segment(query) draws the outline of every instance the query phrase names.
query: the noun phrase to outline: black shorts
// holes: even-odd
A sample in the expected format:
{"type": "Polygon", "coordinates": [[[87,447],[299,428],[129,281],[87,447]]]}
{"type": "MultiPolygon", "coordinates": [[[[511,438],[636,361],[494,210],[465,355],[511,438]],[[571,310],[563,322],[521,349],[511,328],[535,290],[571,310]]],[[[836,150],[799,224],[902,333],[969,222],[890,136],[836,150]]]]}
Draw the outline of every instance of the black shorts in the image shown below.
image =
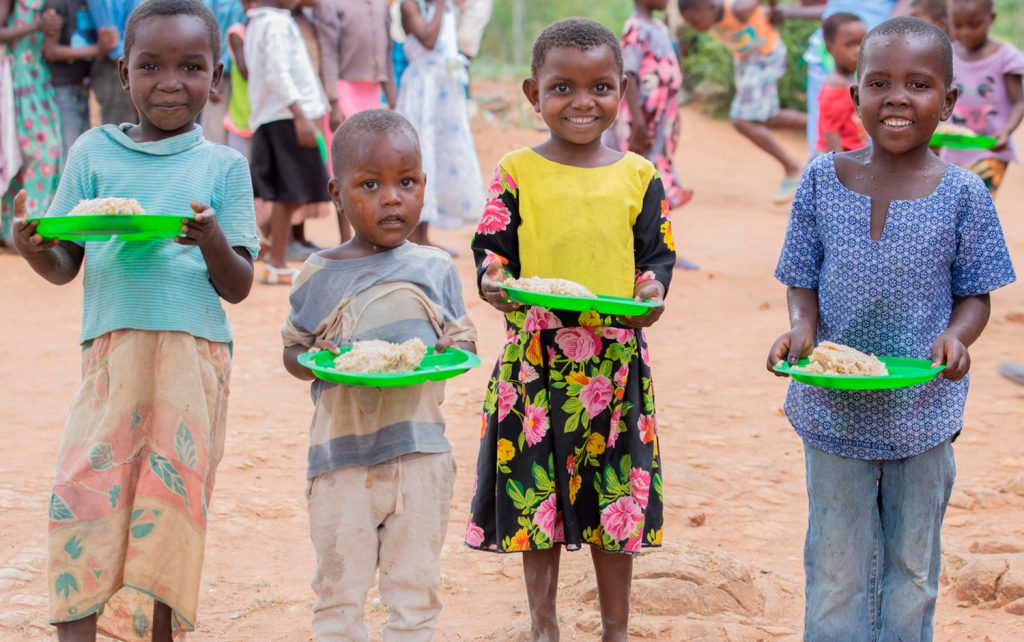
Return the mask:
{"type": "Polygon", "coordinates": [[[318,149],[298,145],[293,119],[286,119],[260,125],[253,134],[250,166],[255,196],[271,202],[304,203],[326,202],[331,200],[327,187],[329,176],[318,149]]]}

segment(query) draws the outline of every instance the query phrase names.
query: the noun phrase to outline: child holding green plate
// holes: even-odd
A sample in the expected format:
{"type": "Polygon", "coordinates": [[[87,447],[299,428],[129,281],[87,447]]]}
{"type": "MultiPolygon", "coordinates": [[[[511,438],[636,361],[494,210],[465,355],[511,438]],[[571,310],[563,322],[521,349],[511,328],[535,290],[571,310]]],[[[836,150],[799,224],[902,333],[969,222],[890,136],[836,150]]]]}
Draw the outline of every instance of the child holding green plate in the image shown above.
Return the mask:
{"type": "MultiPolygon", "coordinates": [[[[54,284],[70,283],[84,266],[83,380],[69,413],[58,458],[57,478],[49,502],[48,614],[62,641],[96,640],[97,628],[119,640],[171,640],[172,631],[191,631],[195,625],[209,501],[223,449],[231,362],[231,331],[220,300],[236,303],[247,297],[253,280],[252,262],[258,246],[247,162],[239,153],[206,140],[195,121],[221,77],[219,28],[202,0],[148,0],[131,14],[126,29],[120,76],[139,114],[139,125],[108,125],[86,132],[71,148],[67,165],[48,216],[65,216],[81,199],[135,197],[148,213],[195,214],[181,224],[182,235],[171,240],[86,242],[82,244],[40,237],[36,222],[18,221],[15,238],[18,249],[35,271],[54,284]]],[[[24,191],[15,200],[19,218],[27,215],[24,191]]]]}
{"type": "Polygon", "coordinates": [[[939,378],[917,386],[891,390],[845,391],[790,383],[785,412],[804,443],[809,519],[805,548],[806,603],[804,637],[808,640],[931,640],[941,558],[940,529],[955,475],[952,441],[962,428],[970,362],[968,348],[984,330],[990,314],[989,292],[1016,280],[992,199],[981,180],[969,171],[944,163],[928,149],[938,122],[949,118],[957,99],[950,41],[941,30],[923,21],[902,16],[880,24],[863,41],[853,99],[874,145],[864,149],[820,156],[807,167],[796,195],[776,276],[788,289],[791,329],[775,340],[768,357],[769,370],[783,358],[792,363],[810,353],[815,343],[827,340],[879,355],[930,359],[934,366],[946,364],[939,378]]]}
{"type": "Polygon", "coordinates": [[[364,612],[366,597],[380,568],[379,590],[389,612],[384,637],[431,640],[441,605],[439,559],[446,530],[455,470],[441,407],[445,383],[436,381],[405,387],[340,386],[319,379],[298,360],[310,347],[338,351],[337,346],[367,339],[399,343],[416,337],[439,352],[453,345],[475,352],[476,332],[466,312],[459,277],[449,255],[441,249],[409,243],[423,207],[425,181],[417,132],[403,116],[386,110],[369,110],[352,115],[338,129],[331,144],[334,175],[328,186],[334,203],[351,223],[355,235],[348,241],[310,256],[298,277],[290,295],[291,310],[283,330],[285,368],[296,377],[310,382],[314,406],[308,460],[310,530],[318,561],[312,584],[317,597],[313,610],[313,630],[320,640],[367,639],[364,612]]]}
{"type": "Polygon", "coordinates": [[[558,639],[556,603],[561,549],[590,547],[599,588],[604,639],[625,639],[628,626],[632,560],[644,548],[661,546],[663,518],[662,479],[648,344],[643,329],[659,320],[676,259],[669,208],[663,183],[653,163],[640,155],[607,148],[601,135],[614,124],[627,81],[618,38],[598,22],[568,18],[546,27],[533,46],[532,76],[523,82],[525,96],[550,129],[548,141],[506,154],[495,168],[485,209],[473,241],[481,296],[505,315],[506,342],[486,390],[474,495],[464,541],[472,548],[499,553],[522,553],[534,639],[558,639]],[[510,303],[500,283],[510,277],[568,278],[597,294],[657,302],[646,314],[618,317],[586,309],[583,313],[510,303]]]}

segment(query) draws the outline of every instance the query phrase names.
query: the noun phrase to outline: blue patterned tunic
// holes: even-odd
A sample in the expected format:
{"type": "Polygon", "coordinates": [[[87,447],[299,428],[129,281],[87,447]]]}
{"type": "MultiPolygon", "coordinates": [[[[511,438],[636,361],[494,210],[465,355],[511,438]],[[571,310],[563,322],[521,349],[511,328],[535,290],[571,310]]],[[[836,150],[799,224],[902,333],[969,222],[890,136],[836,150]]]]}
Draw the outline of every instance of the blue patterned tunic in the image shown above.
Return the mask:
{"type": "MultiPolygon", "coordinates": [[[[976,176],[956,166],[948,166],[935,192],[922,199],[891,201],[881,241],[870,239],[871,198],[845,188],[836,175],[833,153],[816,158],[805,171],[796,196],[775,277],[787,286],[818,290],[819,316],[816,341],[830,340],[874,354],[929,358],[933,341],[948,328],[954,297],[981,295],[1015,281],[1015,276],[994,205],[984,185],[976,176]]],[[[837,391],[791,382],[784,410],[799,435],[812,447],[840,456],[872,460],[901,459],[919,454],[951,437],[962,427],[968,377],[956,383],[940,377],[926,384],[902,389],[879,391],[837,391]]]]}

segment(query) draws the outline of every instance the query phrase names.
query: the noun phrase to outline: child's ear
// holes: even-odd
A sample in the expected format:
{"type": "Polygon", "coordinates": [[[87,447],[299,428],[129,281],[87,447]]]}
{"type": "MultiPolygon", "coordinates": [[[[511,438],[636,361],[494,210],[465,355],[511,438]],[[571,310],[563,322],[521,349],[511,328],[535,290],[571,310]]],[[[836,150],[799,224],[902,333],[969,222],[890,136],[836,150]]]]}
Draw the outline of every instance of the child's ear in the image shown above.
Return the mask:
{"type": "Polygon", "coordinates": [[[340,191],[340,186],[336,178],[330,178],[328,185],[328,191],[337,212],[344,215],[344,211],[340,191]]]}
{"type": "Polygon", "coordinates": [[[217,89],[220,85],[223,75],[224,70],[224,66],[223,62],[218,62],[214,71],[211,83],[211,93],[217,89]]]}
{"type": "Polygon", "coordinates": [[[621,76],[620,87],[620,97],[625,95],[627,90],[628,82],[628,77],[625,73],[621,76]]]}
{"type": "Polygon", "coordinates": [[[858,117],[860,117],[859,89],[859,85],[855,83],[850,86],[850,92],[851,98],[855,106],[857,113],[858,117]]]}
{"type": "Polygon", "coordinates": [[[124,91],[130,91],[128,69],[126,56],[119,57],[117,62],[119,78],[124,91]]]}
{"type": "Polygon", "coordinates": [[[535,111],[539,112],[539,88],[535,79],[531,78],[524,79],[522,86],[523,91],[528,101],[532,104],[535,111]]]}
{"type": "Polygon", "coordinates": [[[953,85],[947,92],[944,99],[944,103],[940,118],[943,122],[944,121],[951,117],[957,100],[959,96],[959,88],[953,85]]]}

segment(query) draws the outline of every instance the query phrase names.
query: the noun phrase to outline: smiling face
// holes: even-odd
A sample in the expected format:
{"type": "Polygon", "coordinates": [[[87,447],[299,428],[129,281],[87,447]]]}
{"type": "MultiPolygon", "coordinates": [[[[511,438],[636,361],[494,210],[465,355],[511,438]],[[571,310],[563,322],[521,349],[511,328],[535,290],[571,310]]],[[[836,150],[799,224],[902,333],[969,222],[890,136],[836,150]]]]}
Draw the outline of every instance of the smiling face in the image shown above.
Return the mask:
{"type": "Polygon", "coordinates": [[[947,86],[947,72],[937,43],[926,38],[910,36],[882,36],[871,41],[862,53],[859,72],[859,84],[854,86],[853,97],[861,119],[874,144],[892,155],[904,154],[923,145],[927,146],[939,121],[949,118],[956,100],[957,90],[947,86]]]}
{"type": "Polygon", "coordinates": [[[860,21],[850,21],[839,26],[833,39],[827,43],[827,50],[833,57],[838,68],[848,73],[853,72],[857,66],[857,61],[861,44],[867,32],[865,23],[860,21]]]}
{"type": "Polygon", "coordinates": [[[537,71],[536,77],[524,80],[523,91],[549,128],[552,137],[576,145],[587,145],[599,140],[602,134],[615,120],[625,81],[611,48],[603,45],[582,50],[571,47],[553,47],[547,53],[543,63],[537,71]]]}
{"type": "Polygon", "coordinates": [[[379,248],[392,248],[402,244],[418,225],[423,203],[426,177],[422,171],[420,150],[416,141],[408,134],[399,131],[385,134],[362,134],[347,150],[349,154],[342,174],[329,182],[329,191],[335,204],[349,220],[358,239],[379,248]]]}
{"type": "Polygon", "coordinates": [[[207,26],[200,17],[189,15],[151,17],[143,21],[136,28],[135,38],[127,57],[120,60],[119,70],[123,87],[129,91],[140,118],[139,128],[141,140],[150,141],[168,138],[193,129],[197,115],[201,112],[209,97],[211,86],[220,82],[223,66],[214,56],[207,26]]]}
{"type": "Polygon", "coordinates": [[[995,19],[995,15],[992,11],[989,4],[983,0],[968,0],[953,2],[951,12],[951,37],[969,51],[978,50],[987,43],[989,31],[995,19]]]}

